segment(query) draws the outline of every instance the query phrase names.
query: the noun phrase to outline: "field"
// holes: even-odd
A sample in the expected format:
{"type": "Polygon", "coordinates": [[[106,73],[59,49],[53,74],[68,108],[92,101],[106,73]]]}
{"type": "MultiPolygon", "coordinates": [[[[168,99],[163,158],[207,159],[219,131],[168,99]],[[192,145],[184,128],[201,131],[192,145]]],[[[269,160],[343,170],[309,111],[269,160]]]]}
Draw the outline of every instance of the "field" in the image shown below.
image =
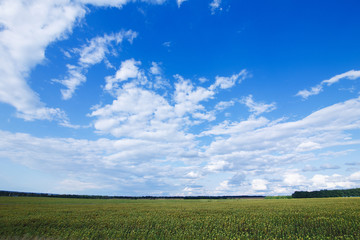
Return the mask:
{"type": "Polygon", "coordinates": [[[122,200],[70,199],[15,197],[0,197],[0,239],[360,239],[360,198],[297,199],[255,199],[199,200],[122,200]]]}

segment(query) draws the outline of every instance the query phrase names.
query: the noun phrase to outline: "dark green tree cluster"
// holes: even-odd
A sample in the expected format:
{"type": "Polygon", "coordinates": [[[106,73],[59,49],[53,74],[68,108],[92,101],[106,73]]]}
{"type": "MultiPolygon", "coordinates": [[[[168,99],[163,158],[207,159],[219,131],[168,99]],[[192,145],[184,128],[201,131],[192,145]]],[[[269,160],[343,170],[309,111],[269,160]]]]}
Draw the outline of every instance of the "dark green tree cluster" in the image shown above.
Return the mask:
{"type": "Polygon", "coordinates": [[[65,198],[71,198],[94,199],[231,199],[258,198],[263,198],[266,196],[250,196],[246,195],[234,196],[115,196],[93,195],[87,195],[65,194],[61,194],[39,193],[24,192],[6,191],[1,191],[0,189],[0,196],[24,197],[42,197],[65,198]]]}
{"type": "Polygon", "coordinates": [[[310,191],[295,191],[292,195],[293,198],[317,198],[336,197],[360,197],[360,188],[356,188],[354,189],[334,190],[330,190],[310,191]]]}

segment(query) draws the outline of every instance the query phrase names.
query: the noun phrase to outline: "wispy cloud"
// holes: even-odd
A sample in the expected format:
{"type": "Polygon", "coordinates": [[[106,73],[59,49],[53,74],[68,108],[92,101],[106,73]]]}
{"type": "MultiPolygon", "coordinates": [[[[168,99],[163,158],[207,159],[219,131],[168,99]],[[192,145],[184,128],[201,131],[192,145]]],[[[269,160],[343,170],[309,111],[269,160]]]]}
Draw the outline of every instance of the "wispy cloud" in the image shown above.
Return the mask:
{"type": "MultiPolygon", "coordinates": [[[[41,100],[38,94],[33,91],[28,85],[27,80],[29,74],[33,67],[39,64],[45,60],[45,50],[49,44],[58,40],[66,38],[71,31],[75,23],[81,20],[87,12],[85,4],[89,4],[97,6],[105,6],[120,7],[131,1],[125,0],[104,1],[92,0],[87,0],[65,1],[60,0],[48,1],[41,0],[27,1],[19,1],[5,0],[0,2],[0,23],[1,27],[0,36],[0,54],[3,58],[0,62],[0,101],[4,103],[9,104],[15,108],[17,112],[17,116],[26,120],[44,119],[64,121],[58,118],[64,116],[64,112],[57,108],[47,107],[41,100]]],[[[106,51],[103,45],[92,42],[89,46],[87,54],[85,49],[79,61],[80,67],[75,68],[69,65],[69,76],[62,81],[66,88],[62,92],[64,100],[70,98],[78,85],[84,82],[84,74],[80,69],[84,70],[89,65],[94,64],[102,58],[102,51],[106,51]],[[95,46],[91,51],[91,46],[95,46]]],[[[161,4],[165,2],[164,0],[141,0],[153,4],[161,4]]],[[[116,41],[117,36],[113,36],[116,41]]]]}
{"type": "Polygon", "coordinates": [[[244,104],[248,107],[250,112],[251,112],[256,116],[266,112],[270,112],[276,109],[276,105],[275,103],[267,104],[260,102],[255,102],[252,95],[249,95],[249,96],[242,98],[240,102],[244,104]]]}
{"type": "MultiPolygon", "coordinates": [[[[62,96],[65,101],[71,98],[78,87],[86,81],[86,76],[85,76],[87,69],[94,65],[99,63],[106,59],[106,55],[110,53],[109,48],[114,44],[118,45],[125,39],[131,42],[137,35],[137,33],[130,30],[128,31],[122,31],[115,34],[106,34],[102,37],[96,37],[90,40],[88,44],[84,46],[80,49],[75,49],[80,55],[78,62],[78,66],[71,65],[67,65],[68,69],[68,75],[65,79],[59,80],[53,80],[60,83],[67,88],[61,90],[62,96]]],[[[116,81],[116,79],[108,79],[107,84],[105,88],[111,88],[112,82],[116,81]]],[[[116,75],[120,75],[123,73],[120,72],[116,75]]]]}
{"type": "Polygon", "coordinates": [[[323,91],[324,85],[330,86],[333,84],[338,82],[343,79],[355,80],[359,78],[360,78],[360,71],[352,70],[349,71],[338,75],[337,75],[327,80],[324,80],[319,84],[313,87],[309,90],[302,90],[297,93],[296,96],[299,96],[303,98],[303,99],[307,99],[309,96],[316,95],[323,91]]]}
{"type": "Polygon", "coordinates": [[[188,0],[176,0],[177,2],[178,7],[180,8],[181,4],[186,1],[188,0]]]}
{"type": "Polygon", "coordinates": [[[217,10],[218,11],[221,11],[222,9],[220,5],[221,5],[221,1],[223,0],[212,0],[212,3],[211,1],[210,6],[211,14],[215,14],[217,10]]]}
{"type": "Polygon", "coordinates": [[[236,83],[240,83],[249,76],[247,71],[245,69],[243,70],[237,74],[234,74],[231,76],[230,77],[216,76],[216,80],[214,84],[211,85],[209,89],[211,90],[215,90],[218,87],[222,89],[227,89],[233,87],[236,83]]]}

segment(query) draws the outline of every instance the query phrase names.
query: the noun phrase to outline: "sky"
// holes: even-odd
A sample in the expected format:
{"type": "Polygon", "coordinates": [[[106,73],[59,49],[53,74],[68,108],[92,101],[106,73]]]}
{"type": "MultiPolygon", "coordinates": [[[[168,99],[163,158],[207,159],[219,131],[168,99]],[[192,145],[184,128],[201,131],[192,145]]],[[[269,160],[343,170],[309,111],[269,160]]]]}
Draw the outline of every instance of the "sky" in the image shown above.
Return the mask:
{"type": "Polygon", "coordinates": [[[359,0],[336,1],[244,0],[0,0],[0,190],[71,194],[147,196],[252,195],[288,195],[296,191],[360,188],[360,29],[359,0]]]}

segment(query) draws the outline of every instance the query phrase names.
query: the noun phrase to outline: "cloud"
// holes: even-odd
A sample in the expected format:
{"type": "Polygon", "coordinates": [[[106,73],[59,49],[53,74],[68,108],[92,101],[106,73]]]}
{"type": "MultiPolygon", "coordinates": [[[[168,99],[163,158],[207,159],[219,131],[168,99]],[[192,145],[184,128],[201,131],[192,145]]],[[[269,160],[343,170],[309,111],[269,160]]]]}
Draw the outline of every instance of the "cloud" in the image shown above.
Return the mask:
{"type": "Polygon", "coordinates": [[[86,77],[82,74],[82,69],[73,65],[68,64],[67,66],[68,70],[68,77],[62,80],[53,80],[60,83],[66,87],[66,89],[61,89],[61,93],[64,100],[70,99],[78,86],[86,81],[86,77]]]}
{"type": "Polygon", "coordinates": [[[117,71],[115,75],[116,76],[109,76],[105,78],[106,80],[106,84],[104,88],[104,89],[108,91],[112,91],[114,87],[114,83],[115,84],[119,82],[127,81],[128,79],[132,79],[137,78],[140,73],[139,71],[139,67],[138,67],[141,63],[140,61],[136,61],[133,59],[129,59],[122,62],[120,67],[117,71]]]}
{"type": "Polygon", "coordinates": [[[213,114],[210,112],[206,112],[205,107],[199,102],[210,100],[216,93],[210,88],[208,89],[201,87],[194,88],[193,84],[189,80],[185,80],[184,78],[179,75],[174,76],[179,81],[175,85],[175,89],[174,98],[175,104],[174,108],[175,114],[179,117],[183,117],[187,114],[191,114],[193,118],[205,119],[210,120],[214,118],[213,114]]]}
{"type": "Polygon", "coordinates": [[[97,109],[91,113],[91,116],[99,118],[95,121],[94,125],[97,130],[104,133],[110,133],[117,137],[125,137],[145,139],[176,141],[186,140],[187,136],[183,133],[179,132],[182,120],[177,118],[174,113],[174,108],[170,106],[166,99],[151,91],[139,88],[131,84],[126,84],[118,92],[117,98],[113,102],[113,103],[97,109]]]}
{"type": "Polygon", "coordinates": [[[252,190],[257,191],[263,191],[268,189],[267,184],[270,183],[266,180],[262,179],[254,179],[254,181],[253,179],[251,183],[252,187],[252,190]]]}
{"type": "Polygon", "coordinates": [[[353,181],[360,181],[360,171],[359,171],[357,172],[356,172],[350,175],[349,179],[353,181]]]}
{"type": "Polygon", "coordinates": [[[29,86],[26,81],[32,68],[45,60],[45,49],[51,43],[60,39],[63,39],[70,33],[75,22],[82,18],[85,14],[85,10],[80,6],[68,1],[59,0],[49,1],[33,0],[35,1],[17,1],[5,0],[0,2],[0,24],[4,27],[0,34],[0,55],[2,56],[0,62],[0,101],[12,105],[17,111],[17,116],[27,120],[42,119],[51,120],[56,119],[64,113],[60,110],[55,108],[48,108],[41,101],[39,96],[29,86]]]}
{"type": "Polygon", "coordinates": [[[234,105],[235,103],[236,102],[232,100],[230,101],[222,101],[217,103],[215,107],[216,110],[221,111],[234,105]]]}
{"type": "Polygon", "coordinates": [[[210,86],[209,90],[214,90],[218,87],[220,87],[222,89],[227,89],[233,87],[236,83],[240,83],[249,76],[246,70],[245,69],[243,70],[237,74],[235,74],[229,77],[226,77],[216,76],[216,82],[210,86]]]}
{"type": "Polygon", "coordinates": [[[287,173],[284,175],[284,179],[283,181],[286,185],[293,186],[299,186],[306,185],[308,181],[305,176],[304,176],[300,174],[295,172],[296,173],[287,173]]]}
{"type": "MultiPolygon", "coordinates": [[[[358,139],[349,139],[349,131],[359,129],[360,99],[356,98],[321,109],[302,119],[291,122],[273,122],[263,117],[254,117],[238,122],[225,121],[215,126],[202,135],[210,134],[216,136],[204,145],[199,143],[199,136],[193,135],[189,129],[190,123],[184,118],[179,118],[175,112],[173,99],[169,100],[148,89],[144,89],[129,82],[123,85],[112,103],[93,110],[94,126],[102,134],[112,134],[116,139],[101,138],[95,141],[67,138],[39,138],[28,134],[0,131],[0,159],[7,159],[30,168],[48,172],[55,172],[60,180],[54,191],[69,191],[78,192],[102,189],[123,194],[154,194],[166,191],[170,194],[239,194],[289,194],[296,190],[313,190],[325,188],[346,188],[355,186],[359,178],[357,172],[350,172],[348,176],[336,174],[328,175],[316,173],[312,175],[308,172],[304,176],[293,166],[313,163],[322,159],[328,148],[334,146],[345,147],[360,143],[358,139]],[[78,188],[71,188],[71,183],[79,182],[78,188]],[[314,152],[313,143],[317,143],[314,152]],[[296,151],[301,145],[302,151],[296,151]]],[[[316,171],[335,170],[340,166],[323,163],[316,171]]],[[[189,92],[197,91],[194,87],[189,92]]]]}
{"type": "Polygon", "coordinates": [[[186,1],[188,0],[177,0],[177,4],[180,9],[181,4],[186,1]]]}
{"type": "Polygon", "coordinates": [[[74,192],[80,192],[85,190],[94,189],[100,189],[105,187],[94,183],[87,182],[83,182],[75,179],[65,179],[60,182],[58,187],[56,188],[60,191],[69,193],[74,192]]]}
{"type": "Polygon", "coordinates": [[[240,102],[244,104],[248,107],[250,112],[251,112],[256,116],[266,112],[270,112],[276,109],[276,107],[275,103],[268,104],[262,103],[258,103],[253,100],[253,96],[251,95],[242,98],[240,102]]]}
{"type": "Polygon", "coordinates": [[[360,76],[360,71],[352,70],[351,69],[350,71],[337,75],[327,80],[324,80],[319,84],[313,87],[309,90],[302,90],[297,93],[296,96],[299,96],[303,98],[303,99],[307,99],[309,96],[316,95],[323,91],[323,86],[325,85],[330,86],[333,84],[338,82],[343,79],[355,80],[359,78],[360,76]]]}
{"type": "Polygon", "coordinates": [[[204,83],[210,80],[208,80],[208,79],[204,77],[200,77],[198,80],[202,83],[204,83]]]}
{"type": "MultiPolygon", "coordinates": [[[[84,5],[92,5],[102,7],[116,7],[120,8],[131,0],[77,0],[73,1],[59,0],[48,1],[44,0],[35,0],[29,1],[21,0],[17,1],[7,0],[0,1],[0,54],[2,57],[0,61],[0,102],[8,104],[14,107],[17,112],[17,116],[26,120],[31,120],[40,119],[66,121],[58,118],[65,115],[60,109],[47,107],[41,100],[39,95],[32,90],[27,83],[27,79],[32,69],[45,60],[45,52],[47,47],[54,42],[66,38],[72,31],[74,25],[82,19],[89,10],[84,5]]],[[[79,62],[83,70],[101,60],[106,49],[105,44],[91,42],[87,50],[92,50],[87,52],[85,47],[79,62]]],[[[66,88],[62,92],[64,100],[70,98],[78,85],[84,82],[83,72],[70,66],[68,76],[62,82],[66,88]]],[[[153,4],[162,4],[167,0],[142,0],[142,2],[153,4]]],[[[113,38],[116,41],[117,36],[111,35],[107,37],[113,38]]]]}
{"type": "Polygon", "coordinates": [[[161,75],[161,69],[158,63],[154,62],[152,62],[152,65],[150,69],[150,73],[154,75],[161,75]]]}
{"type": "MultiPolygon", "coordinates": [[[[210,144],[204,148],[204,151],[201,156],[208,159],[203,171],[228,173],[235,172],[243,172],[249,175],[249,181],[256,176],[265,176],[270,177],[283,175],[283,171],[293,165],[306,163],[310,164],[329,157],[323,153],[326,152],[332,147],[347,147],[360,144],[360,140],[351,138],[350,131],[360,129],[360,98],[356,98],[321,109],[298,121],[271,121],[263,117],[249,117],[249,119],[238,122],[225,121],[213,126],[208,130],[203,131],[199,136],[215,136],[210,144]],[[270,170],[276,168],[283,170],[270,170]],[[252,173],[256,175],[251,176],[252,173]]],[[[299,174],[288,175],[285,181],[287,192],[292,190],[287,187],[299,185],[310,188],[314,188],[318,185],[302,178],[299,174]],[[302,180],[296,184],[296,179],[302,180]]],[[[340,166],[323,164],[319,170],[322,171],[330,168],[334,170],[340,166]]],[[[348,180],[340,181],[336,186],[350,186],[348,180]]],[[[279,189],[285,190],[279,185],[279,189]]]]}
{"type": "Polygon", "coordinates": [[[165,89],[169,87],[170,85],[163,75],[163,71],[161,67],[160,68],[161,63],[152,62],[152,66],[150,68],[150,78],[152,78],[152,87],[156,89],[165,89]]]}
{"type": "Polygon", "coordinates": [[[222,11],[222,8],[220,7],[221,3],[222,0],[213,0],[210,4],[210,6],[211,14],[215,14],[215,13],[217,10],[222,11]]]}
{"type": "Polygon", "coordinates": [[[326,175],[319,174],[315,174],[311,179],[312,188],[317,189],[326,189],[345,188],[351,188],[355,186],[354,182],[349,181],[349,179],[338,174],[334,174],[330,176],[326,175]]]}
{"type": "MultiPolygon", "coordinates": [[[[61,89],[62,96],[64,100],[70,99],[73,95],[75,91],[82,83],[86,82],[85,74],[88,68],[105,60],[106,62],[106,55],[109,54],[109,48],[114,44],[118,45],[125,39],[131,42],[137,35],[137,33],[130,30],[128,31],[122,31],[115,34],[106,34],[101,37],[96,37],[90,40],[88,44],[84,46],[80,49],[75,49],[80,55],[78,62],[78,66],[71,65],[67,65],[68,71],[68,75],[65,79],[61,80],[55,80],[53,81],[58,82],[66,87],[65,89],[61,89]]],[[[110,91],[112,86],[112,82],[117,80],[108,78],[108,83],[105,88],[108,87],[110,91]]],[[[122,74],[121,72],[116,75],[122,74]]]]}
{"type": "MultiPolygon", "coordinates": [[[[122,8],[126,3],[137,1],[135,0],[76,0],[76,2],[84,4],[88,4],[100,7],[113,7],[122,8]]],[[[153,4],[162,4],[167,0],[139,0],[139,1],[148,3],[153,4]]]]}
{"type": "Polygon", "coordinates": [[[183,186],[190,183],[196,177],[197,167],[189,161],[186,153],[192,152],[191,145],[180,141],[176,144],[149,140],[131,139],[126,138],[113,140],[103,138],[93,141],[83,139],[61,138],[41,138],[22,133],[12,133],[0,130],[0,158],[4,161],[8,159],[18,164],[24,165],[31,169],[46,172],[52,172],[57,179],[62,179],[48,191],[59,193],[66,193],[70,191],[76,193],[93,189],[104,191],[108,194],[115,191],[119,194],[139,195],[146,194],[155,194],[157,188],[174,193],[181,191],[179,183],[183,186]],[[174,161],[183,161],[183,165],[175,168],[170,164],[174,161]],[[190,171],[195,173],[186,176],[190,171]]]}
{"type": "Polygon", "coordinates": [[[306,90],[302,90],[297,93],[296,96],[300,96],[304,99],[307,99],[309,96],[316,95],[323,91],[323,89],[322,85],[318,85],[314,87],[312,87],[310,91],[305,89],[306,90]]]}

